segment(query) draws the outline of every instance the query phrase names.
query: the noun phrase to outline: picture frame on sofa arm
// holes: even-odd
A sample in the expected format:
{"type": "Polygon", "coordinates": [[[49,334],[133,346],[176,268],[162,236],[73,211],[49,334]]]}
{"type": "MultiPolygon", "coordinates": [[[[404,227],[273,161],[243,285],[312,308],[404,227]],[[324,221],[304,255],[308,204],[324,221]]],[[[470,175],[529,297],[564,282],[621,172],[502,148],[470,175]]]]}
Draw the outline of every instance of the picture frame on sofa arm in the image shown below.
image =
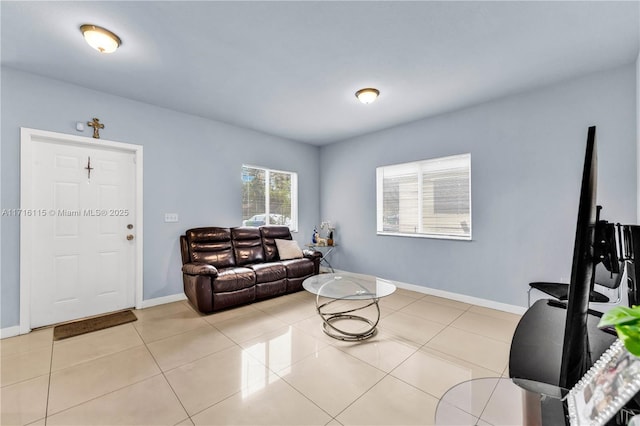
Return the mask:
{"type": "Polygon", "coordinates": [[[595,425],[602,426],[609,420],[640,390],[640,359],[628,352],[620,340],[616,340],[611,346],[569,392],[567,399],[569,418],[571,426],[595,425]]]}

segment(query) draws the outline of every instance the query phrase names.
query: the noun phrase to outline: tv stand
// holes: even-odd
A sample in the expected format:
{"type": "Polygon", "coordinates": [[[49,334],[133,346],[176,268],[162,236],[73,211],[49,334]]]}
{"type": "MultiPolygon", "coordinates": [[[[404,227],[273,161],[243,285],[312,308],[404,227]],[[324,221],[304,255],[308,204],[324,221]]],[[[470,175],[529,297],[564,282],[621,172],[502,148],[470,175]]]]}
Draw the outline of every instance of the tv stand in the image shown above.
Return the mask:
{"type": "MultiPolygon", "coordinates": [[[[515,331],[511,346],[509,362],[509,377],[531,381],[554,386],[559,386],[564,338],[564,328],[567,314],[566,305],[561,302],[543,299],[536,302],[527,310],[521,319],[515,331]]],[[[615,340],[616,336],[597,328],[601,313],[589,310],[587,325],[590,358],[594,363],[615,340]]],[[[544,393],[544,389],[526,389],[535,392],[544,393]]]]}
{"type": "MultiPolygon", "coordinates": [[[[554,307],[562,309],[567,309],[567,304],[566,302],[553,299],[546,299],[548,305],[554,307]]],[[[600,318],[602,317],[603,313],[599,311],[588,309],[588,314],[595,317],[600,318]]],[[[617,336],[615,329],[611,328],[599,329],[603,332],[617,336]]]]}

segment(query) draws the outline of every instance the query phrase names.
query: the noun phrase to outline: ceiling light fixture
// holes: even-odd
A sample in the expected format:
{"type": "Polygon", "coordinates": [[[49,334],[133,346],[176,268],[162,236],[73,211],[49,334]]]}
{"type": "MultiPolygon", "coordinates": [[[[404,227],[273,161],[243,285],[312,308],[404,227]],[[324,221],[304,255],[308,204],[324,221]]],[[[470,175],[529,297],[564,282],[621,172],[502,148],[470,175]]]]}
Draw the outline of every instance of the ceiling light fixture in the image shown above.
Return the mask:
{"type": "Polygon", "coordinates": [[[380,93],[378,89],[372,88],[365,88],[358,90],[355,94],[359,101],[365,104],[370,104],[376,100],[380,93]]]}
{"type": "Polygon", "coordinates": [[[95,25],[86,24],[79,27],[85,39],[90,46],[102,53],[112,53],[120,46],[121,42],[120,38],[117,35],[106,29],[95,25]]]}

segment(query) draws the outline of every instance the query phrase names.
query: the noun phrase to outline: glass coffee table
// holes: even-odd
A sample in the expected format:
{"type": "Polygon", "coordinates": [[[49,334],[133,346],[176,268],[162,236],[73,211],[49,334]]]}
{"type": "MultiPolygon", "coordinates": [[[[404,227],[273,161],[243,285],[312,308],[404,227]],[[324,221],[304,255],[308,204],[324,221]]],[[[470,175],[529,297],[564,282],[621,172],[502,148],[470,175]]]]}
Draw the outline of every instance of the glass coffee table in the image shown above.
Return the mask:
{"type": "Polygon", "coordinates": [[[395,292],[396,287],[391,281],[367,275],[343,272],[345,273],[318,274],[306,279],[303,283],[304,290],[316,295],[316,309],[323,321],[323,331],[328,335],[333,338],[345,341],[358,341],[367,339],[374,336],[377,331],[376,327],[380,319],[380,309],[378,303],[379,299],[395,292]],[[350,320],[359,321],[368,325],[361,331],[348,331],[338,327],[336,323],[343,320],[350,320]],[[352,301],[356,306],[352,308],[329,312],[328,307],[339,301],[352,301]],[[375,306],[376,314],[374,320],[355,314],[371,306],[375,306]],[[320,298],[325,298],[330,300],[322,302],[320,298]]]}

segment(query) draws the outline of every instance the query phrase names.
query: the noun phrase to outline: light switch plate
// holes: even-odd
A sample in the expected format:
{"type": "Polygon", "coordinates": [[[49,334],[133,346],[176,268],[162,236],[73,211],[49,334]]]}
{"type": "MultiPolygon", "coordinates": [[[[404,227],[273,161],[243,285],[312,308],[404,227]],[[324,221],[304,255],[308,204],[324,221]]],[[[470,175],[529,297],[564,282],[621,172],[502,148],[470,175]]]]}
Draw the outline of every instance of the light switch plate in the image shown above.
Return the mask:
{"type": "Polygon", "coordinates": [[[173,222],[178,222],[179,218],[177,213],[165,213],[165,217],[164,220],[166,223],[173,222]]]}

